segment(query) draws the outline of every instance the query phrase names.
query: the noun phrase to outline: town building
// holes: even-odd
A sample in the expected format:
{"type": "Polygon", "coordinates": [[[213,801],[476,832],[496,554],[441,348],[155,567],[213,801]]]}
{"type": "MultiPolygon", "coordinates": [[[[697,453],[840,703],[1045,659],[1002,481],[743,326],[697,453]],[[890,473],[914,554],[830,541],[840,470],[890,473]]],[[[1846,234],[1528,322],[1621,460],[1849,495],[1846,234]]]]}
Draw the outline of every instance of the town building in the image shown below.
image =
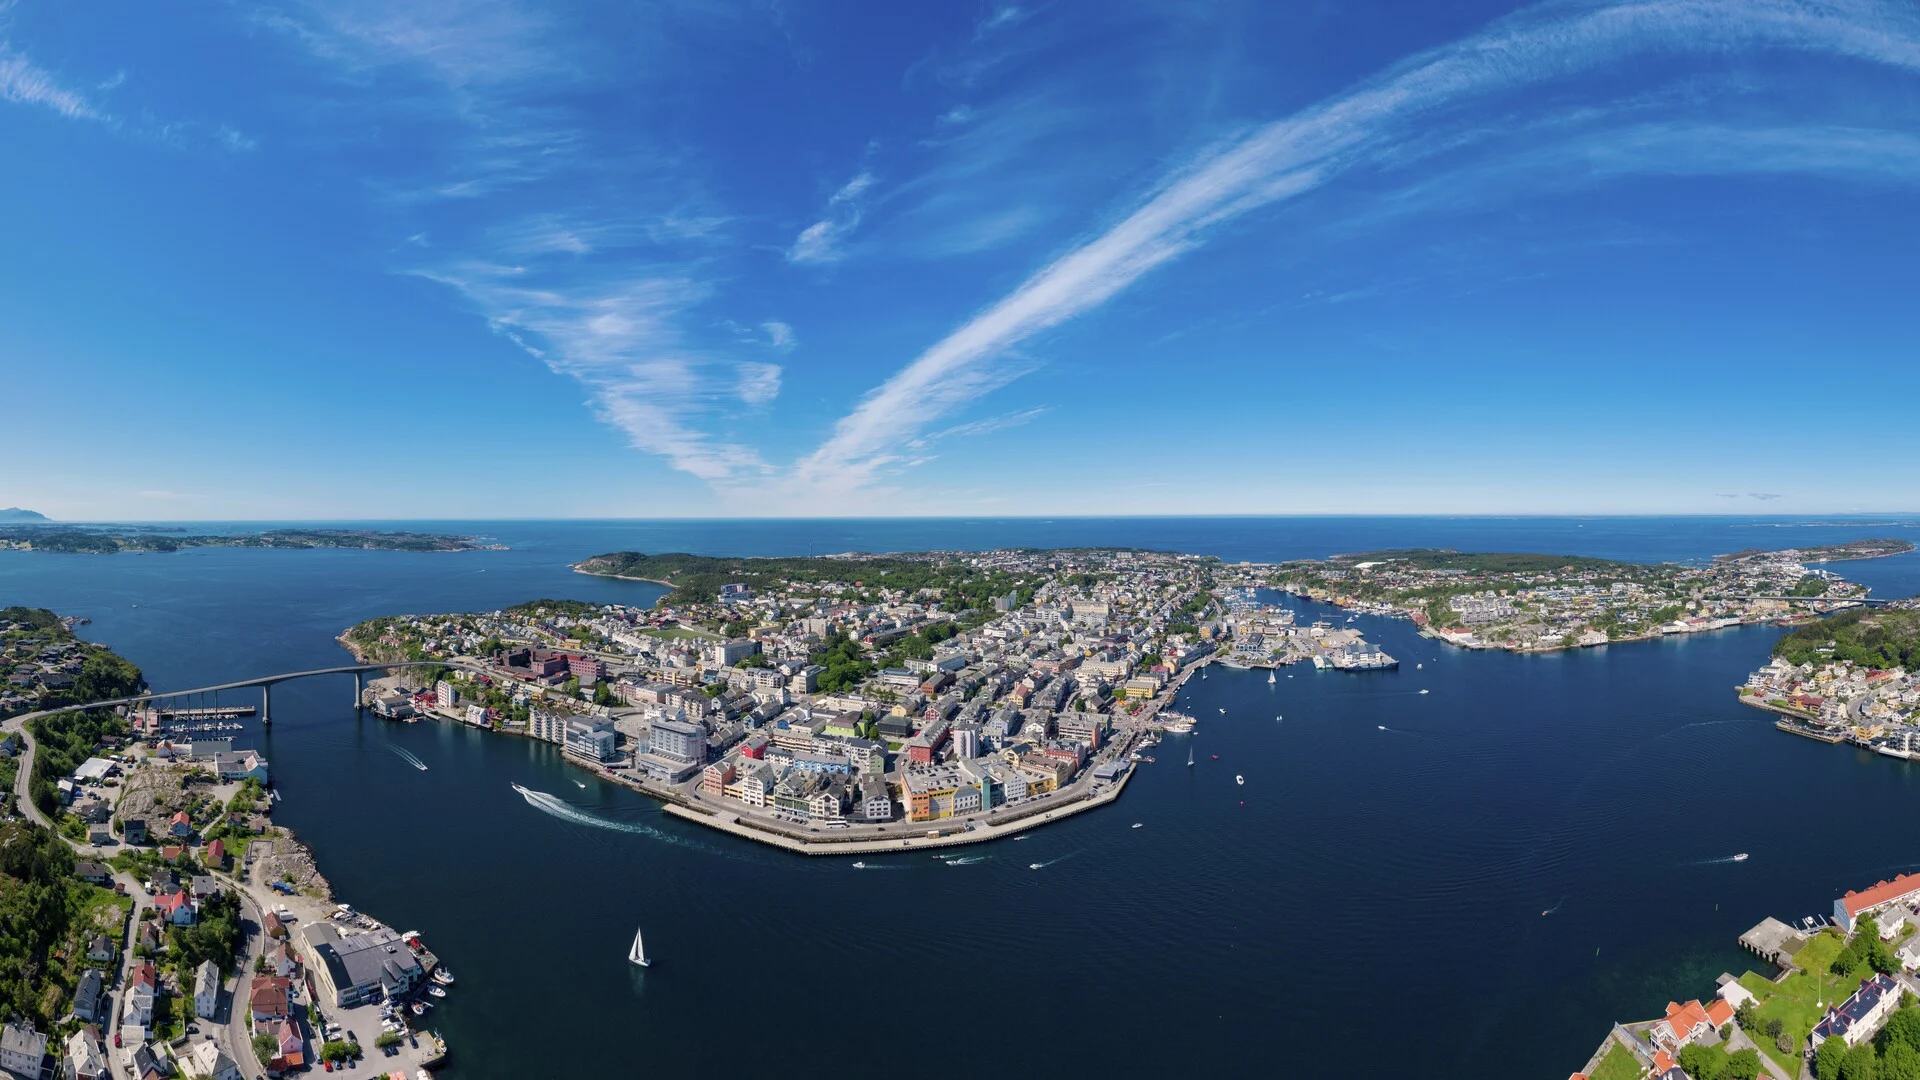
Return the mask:
{"type": "Polygon", "coordinates": [[[603,718],[573,717],[566,722],[564,748],[569,755],[598,763],[606,763],[618,759],[617,738],[612,721],[603,718]]]}
{"type": "Polygon", "coordinates": [[[314,979],[322,1002],[345,1009],[371,1000],[377,990],[388,998],[403,997],[422,983],[427,976],[416,957],[396,933],[386,927],[361,934],[342,935],[331,923],[321,922],[308,924],[300,930],[307,946],[308,969],[314,979]]]}

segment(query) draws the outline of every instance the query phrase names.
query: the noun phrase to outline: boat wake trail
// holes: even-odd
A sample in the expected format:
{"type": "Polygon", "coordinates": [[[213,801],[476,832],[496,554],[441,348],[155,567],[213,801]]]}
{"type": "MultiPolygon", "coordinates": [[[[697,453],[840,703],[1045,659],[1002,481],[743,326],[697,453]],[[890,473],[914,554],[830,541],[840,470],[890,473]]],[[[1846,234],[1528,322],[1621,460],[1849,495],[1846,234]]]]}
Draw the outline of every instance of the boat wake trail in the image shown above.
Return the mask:
{"type": "Polygon", "coordinates": [[[1542,911],[1542,917],[1550,916],[1558,912],[1564,906],[1565,896],[1564,894],[1553,906],[1542,911]]]}
{"type": "Polygon", "coordinates": [[[987,856],[963,856],[943,860],[946,866],[959,866],[970,865],[984,861],[989,857],[987,856]]]}
{"type": "Polygon", "coordinates": [[[1684,865],[1701,866],[1732,864],[1747,861],[1748,856],[1743,853],[1738,855],[1698,860],[1684,865]]]}
{"type": "Polygon", "coordinates": [[[584,811],[550,794],[529,789],[513,783],[511,787],[531,806],[558,819],[579,825],[642,836],[669,844],[717,853],[708,847],[639,823],[615,821],[584,811]]]}
{"type": "Polygon", "coordinates": [[[428,771],[428,767],[421,759],[411,752],[399,746],[390,744],[388,748],[398,756],[421,771],[428,771]]]}
{"type": "Polygon", "coordinates": [[[1070,857],[1078,852],[1073,852],[1048,861],[1031,863],[1029,867],[1032,870],[1040,870],[1051,866],[1070,857]]]}

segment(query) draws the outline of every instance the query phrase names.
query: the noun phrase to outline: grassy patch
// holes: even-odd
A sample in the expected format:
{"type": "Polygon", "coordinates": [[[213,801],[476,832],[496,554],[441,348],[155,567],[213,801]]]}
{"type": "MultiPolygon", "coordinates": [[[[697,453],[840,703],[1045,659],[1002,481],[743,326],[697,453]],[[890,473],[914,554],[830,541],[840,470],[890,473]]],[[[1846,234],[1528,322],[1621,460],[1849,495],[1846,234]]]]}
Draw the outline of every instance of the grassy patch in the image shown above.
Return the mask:
{"type": "Polygon", "coordinates": [[[1754,1040],[1767,1055],[1793,1075],[1797,1075],[1808,1035],[1830,1005],[1845,998],[1856,987],[1827,971],[1846,943],[1837,931],[1825,931],[1812,938],[1795,959],[1801,969],[1777,984],[1755,972],[1744,973],[1738,981],[1757,998],[1756,1016],[1761,1027],[1754,1040]],[[1792,1038],[1792,1051],[1781,1051],[1765,1033],[1765,1022],[1778,1018],[1792,1038]]]}
{"type": "Polygon", "coordinates": [[[646,635],[668,640],[690,639],[707,640],[719,640],[718,635],[683,626],[653,628],[643,631],[646,635]]]}
{"type": "Polygon", "coordinates": [[[1643,1070],[1638,1060],[1625,1048],[1616,1041],[1612,1041],[1611,1047],[1601,1060],[1591,1075],[1591,1080],[1638,1080],[1643,1070]]]}

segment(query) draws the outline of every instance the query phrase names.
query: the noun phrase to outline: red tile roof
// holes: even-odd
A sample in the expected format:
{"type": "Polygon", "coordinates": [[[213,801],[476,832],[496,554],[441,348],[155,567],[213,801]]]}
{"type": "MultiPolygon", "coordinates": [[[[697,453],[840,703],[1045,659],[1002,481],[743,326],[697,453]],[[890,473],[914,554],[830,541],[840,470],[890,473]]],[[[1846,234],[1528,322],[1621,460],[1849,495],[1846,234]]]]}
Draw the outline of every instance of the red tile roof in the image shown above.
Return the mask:
{"type": "Polygon", "coordinates": [[[1920,890],[1920,874],[1902,874],[1889,881],[1881,881],[1871,888],[1857,892],[1849,891],[1841,900],[1849,915],[1856,915],[1865,910],[1885,904],[1909,894],[1920,890]]]}
{"type": "Polygon", "coordinates": [[[1732,1020],[1735,1009],[1724,999],[1716,998],[1705,1006],[1705,1014],[1710,1024],[1716,1029],[1722,1028],[1732,1020]]]}

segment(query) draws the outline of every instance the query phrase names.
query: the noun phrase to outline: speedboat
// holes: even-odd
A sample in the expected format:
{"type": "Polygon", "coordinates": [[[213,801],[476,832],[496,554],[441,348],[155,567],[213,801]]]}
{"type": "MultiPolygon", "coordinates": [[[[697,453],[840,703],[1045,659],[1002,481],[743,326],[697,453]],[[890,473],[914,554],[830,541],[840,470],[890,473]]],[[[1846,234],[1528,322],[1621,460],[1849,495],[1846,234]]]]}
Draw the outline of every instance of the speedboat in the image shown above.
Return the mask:
{"type": "Polygon", "coordinates": [[[1424,688],[1418,692],[1422,695],[1427,695],[1430,691],[1424,688]]]}
{"type": "Polygon", "coordinates": [[[866,868],[864,861],[856,861],[851,864],[853,868],[860,869],[866,868]]]}
{"type": "Polygon", "coordinates": [[[1136,829],[1143,827],[1143,823],[1137,822],[1132,824],[1131,828],[1136,829]]]}
{"type": "Polygon", "coordinates": [[[1226,711],[1223,706],[1219,710],[1220,714],[1224,715],[1226,711]]]}
{"type": "Polygon", "coordinates": [[[1746,861],[1749,857],[1748,853],[1739,853],[1732,857],[1732,861],[1738,862],[1742,861],[1746,861]]]}
{"type": "Polygon", "coordinates": [[[1043,863],[1035,862],[1029,865],[1030,870],[1037,870],[1043,868],[1043,863]]]}
{"type": "Polygon", "coordinates": [[[1236,774],[1235,779],[1237,785],[1244,785],[1244,776],[1236,774]]]}

